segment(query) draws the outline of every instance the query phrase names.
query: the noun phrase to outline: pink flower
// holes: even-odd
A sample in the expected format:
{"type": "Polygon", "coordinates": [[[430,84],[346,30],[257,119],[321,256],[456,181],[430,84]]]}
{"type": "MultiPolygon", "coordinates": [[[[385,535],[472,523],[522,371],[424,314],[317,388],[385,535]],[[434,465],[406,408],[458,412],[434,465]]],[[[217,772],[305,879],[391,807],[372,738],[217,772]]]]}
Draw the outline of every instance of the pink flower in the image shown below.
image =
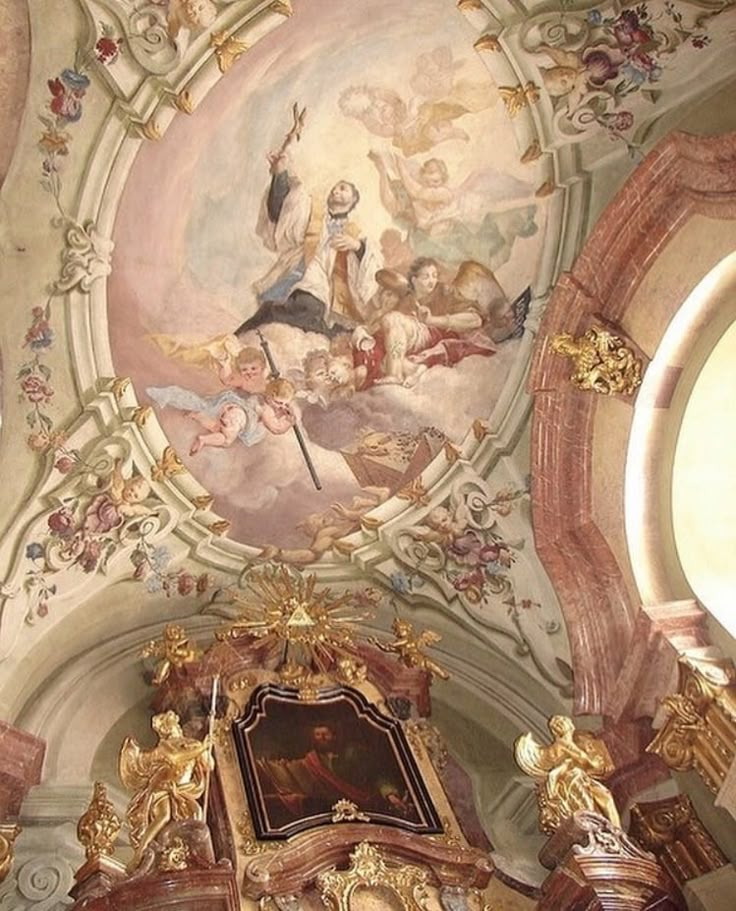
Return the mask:
{"type": "Polygon", "coordinates": [[[48,615],[48,603],[44,600],[45,601],[40,601],[37,607],[36,612],[39,617],[44,617],[48,615]]]}
{"type": "Polygon", "coordinates": [[[204,593],[208,588],[210,584],[210,578],[207,573],[203,573],[197,578],[196,583],[196,590],[198,594],[204,593]]]}
{"type": "Polygon", "coordinates": [[[73,531],[74,520],[72,510],[65,506],[50,515],[47,520],[48,526],[52,534],[62,537],[68,537],[73,531]]]}
{"type": "Polygon", "coordinates": [[[49,446],[50,441],[46,435],[37,433],[32,433],[27,438],[27,445],[34,451],[39,452],[44,450],[49,446]]]}
{"type": "Polygon", "coordinates": [[[182,572],[178,574],[177,583],[177,590],[180,595],[186,595],[193,591],[195,586],[195,579],[190,573],[182,572]]]}
{"type": "Polygon", "coordinates": [[[36,374],[30,374],[23,379],[21,383],[21,388],[28,399],[34,403],[47,402],[54,395],[54,391],[41,377],[36,374]]]}
{"type": "Polygon", "coordinates": [[[84,542],[83,549],[76,561],[82,568],[85,573],[91,573],[95,571],[101,554],[101,542],[96,539],[89,539],[84,542]]]}
{"type": "Polygon", "coordinates": [[[75,461],[70,456],[62,455],[55,461],[55,468],[62,474],[66,474],[70,472],[75,465],[75,461]]]}

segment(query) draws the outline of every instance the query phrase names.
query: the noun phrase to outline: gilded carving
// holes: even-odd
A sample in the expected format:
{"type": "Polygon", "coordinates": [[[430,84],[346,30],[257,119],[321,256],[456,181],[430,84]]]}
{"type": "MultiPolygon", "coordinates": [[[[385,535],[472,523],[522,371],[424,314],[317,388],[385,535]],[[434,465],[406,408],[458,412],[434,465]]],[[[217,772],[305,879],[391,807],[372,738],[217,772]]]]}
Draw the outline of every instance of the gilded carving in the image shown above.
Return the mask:
{"type": "Polygon", "coordinates": [[[336,802],[332,808],[333,812],[332,819],[334,823],[350,821],[370,822],[370,817],[363,813],[356,804],[347,799],[341,799],[336,802]]]}
{"type": "Polygon", "coordinates": [[[108,798],[105,784],[99,781],[94,783],[93,794],[89,807],[79,820],[77,826],[77,838],[84,848],[87,860],[92,860],[104,855],[109,857],[113,855],[115,850],[115,843],[122,824],[120,818],[115,811],[114,807],[108,798]]]}
{"type": "Polygon", "coordinates": [[[234,35],[228,35],[224,32],[213,32],[210,38],[210,45],[214,50],[220,72],[226,74],[232,66],[243,53],[248,49],[248,45],[243,41],[236,39],[234,35]]]}
{"type": "Polygon", "coordinates": [[[151,478],[155,481],[163,481],[186,471],[186,468],[175,451],[172,446],[166,446],[160,459],[151,467],[151,478]]]}
{"type": "Polygon", "coordinates": [[[681,658],[679,662],[679,680],[678,693],[664,698],[662,704],[666,714],[666,720],[646,750],[657,754],[672,768],[682,771],[695,769],[712,792],[716,793],[720,788],[736,756],[736,687],[734,683],[734,667],[730,661],[712,661],[681,658]]]}
{"type": "Polygon", "coordinates": [[[177,624],[167,624],[160,640],[151,640],[142,650],[141,656],[145,658],[152,657],[160,659],[151,682],[155,686],[159,686],[167,680],[173,669],[180,670],[187,664],[197,661],[201,654],[197,648],[189,645],[189,638],[183,628],[177,624]]]}
{"type": "Polygon", "coordinates": [[[478,51],[485,50],[493,52],[497,52],[501,51],[501,45],[497,35],[489,33],[481,36],[474,44],[474,49],[478,51]]]}
{"type": "Polygon", "coordinates": [[[184,737],[177,713],[169,711],[153,717],[151,724],[158,737],[158,744],[150,750],[143,750],[134,738],[126,737],[119,754],[119,773],[124,786],[135,792],[126,813],[134,854],[128,866],[130,872],[139,865],[146,850],[168,824],[173,821],[191,820],[202,821],[203,813],[199,800],[205,792],[209,776],[214,766],[210,736],[201,741],[184,737]]]}
{"type": "Polygon", "coordinates": [[[417,668],[423,670],[432,677],[438,677],[443,680],[448,680],[450,676],[448,672],[422,651],[425,647],[434,645],[441,640],[441,635],[431,630],[425,630],[418,634],[414,632],[413,624],[396,616],[391,626],[395,637],[394,642],[384,643],[374,637],[369,638],[371,643],[386,653],[395,654],[401,663],[410,668],[417,668]]]}
{"type": "Polygon", "coordinates": [[[333,911],[350,911],[352,895],[359,889],[374,887],[390,890],[405,910],[409,911],[417,906],[422,907],[426,897],[429,875],[427,871],[415,866],[389,862],[383,853],[368,842],[363,842],[350,854],[350,868],[345,871],[329,871],[318,875],[317,881],[324,903],[333,911]]]}
{"type": "Polygon", "coordinates": [[[117,402],[121,401],[131,382],[130,377],[117,377],[110,383],[110,388],[117,402]]]}
{"type": "Polygon", "coordinates": [[[510,117],[514,118],[526,107],[538,102],[540,97],[540,91],[538,86],[529,80],[525,85],[509,86],[499,86],[499,93],[501,98],[510,117]]]}
{"type": "Polygon", "coordinates": [[[582,810],[596,813],[606,818],[615,828],[620,828],[620,817],[611,793],[601,780],[609,777],[615,768],[604,742],[587,732],[575,730],[573,720],[565,716],[553,716],[548,724],[554,739],[550,745],[540,745],[530,732],[517,739],[514,749],[515,759],[520,768],[537,782],[537,796],[540,810],[539,823],[541,830],[548,834],[555,832],[562,822],[582,810]]]}
{"type": "Polygon", "coordinates": [[[162,848],[158,860],[158,865],[160,870],[165,871],[181,871],[188,867],[191,855],[188,845],[184,842],[182,838],[177,837],[168,845],[162,848]]]}
{"type": "Polygon", "coordinates": [[[630,835],[646,849],[654,853],[676,882],[681,885],[690,880],[722,867],[728,862],[698,817],[688,795],[681,794],[673,797],[649,803],[635,804],[631,809],[630,835]]]}
{"type": "Polygon", "coordinates": [[[572,384],[582,390],[591,391],[604,395],[612,395],[617,394],[632,395],[641,382],[642,376],[642,363],[620,337],[613,335],[605,329],[593,326],[581,336],[575,337],[569,333],[562,333],[552,338],[551,347],[554,352],[571,360],[573,368],[573,372],[570,378],[572,384]]]}
{"type": "Polygon", "coordinates": [[[449,755],[445,741],[438,729],[425,719],[407,720],[403,725],[408,740],[416,752],[425,749],[434,767],[438,772],[442,772],[447,764],[449,755]]]}
{"type": "Polygon", "coordinates": [[[11,823],[0,823],[0,884],[6,879],[11,869],[14,859],[14,848],[16,840],[21,831],[20,827],[11,823]]]}
{"type": "Polygon", "coordinates": [[[131,412],[131,419],[138,428],[143,428],[152,413],[152,409],[151,406],[138,406],[131,412]]]}
{"type": "Polygon", "coordinates": [[[400,499],[404,499],[415,505],[426,505],[429,501],[427,491],[422,482],[421,478],[417,477],[408,485],[398,491],[397,496],[400,499]]]}

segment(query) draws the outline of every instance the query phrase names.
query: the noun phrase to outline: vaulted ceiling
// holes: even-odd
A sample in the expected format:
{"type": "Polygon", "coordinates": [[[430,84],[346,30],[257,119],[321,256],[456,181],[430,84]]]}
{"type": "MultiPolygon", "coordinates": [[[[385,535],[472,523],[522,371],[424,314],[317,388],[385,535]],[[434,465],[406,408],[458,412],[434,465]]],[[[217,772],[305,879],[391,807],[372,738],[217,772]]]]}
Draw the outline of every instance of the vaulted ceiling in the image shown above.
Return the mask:
{"type": "Polygon", "coordinates": [[[13,1],[0,12],[5,97],[0,162],[3,248],[1,514],[0,716],[49,741],[44,786],[60,820],[95,776],[113,781],[117,745],[125,733],[145,734],[150,689],[141,673],[140,648],[174,618],[204,640],[219,623],[211,598],[263,563],[282,563],[331,587],[379,593],[371,629],[387,629],[396,611],[443,636],[434,653],[453,678],[433,688],[433,718],[474,781],[477,808],[496,847],[520,877],[534,879],[535,807],[529,789],[515,779],[511,744],[557,711],[605,715],[640,603],[692,596],[667,529],[631,550],[629,536],[652,524],[623,502],[632,411],[620,398],[579,411],[582,393],[567,385],[568,366],[545,345],[548,331],[584,331],[601,313],[633,340],[648,363],[689,292],[734,249],[734,211],[695,205],[672,218],[675,195],[700,200],[711,191],[690,181],[683,161],[733,162],[733,142],[701,151],[673,130],[715,136],[736,127],[733,92],[736,11],[730,3],[561,4],[507,4],[493,0],[364,0],[360,2],[213,0],[193,12],[176,0],[56,0],[52,6],[13,1]],[[275,433],[263,419],[264,373],[240,380],[239,351],[263,351],[256,332],[237,329],[257,311],[265,278],[284,250],[264,237],[273,156],[294,124],[293,104],[307,113],[284,151],[293,183],[320,209],[334,184],[349,180],[361,193],[351,220],[374,293],[378,267],[404,282],[416,258],[430,257],[437,272],[430,290],[413,285],[418,304],[468,292],[483,320],[409,345],[400,376],[383,365],[367,379],[357,371],[359,339],[375,341],[378,324],[359,337],[275,320],[262,327],[320,486],[291,427],[275,433]],[[639,555],[655,547],[671,585],[647,590],[639,555]],[[241,423],[233,437],[218,424],[228,403],[241,423]],[[662,230],[652,250],[644,233],[649,214],[662,230]],[[480,283],[468,291],[469,264],[479,265],[480,283]]]}

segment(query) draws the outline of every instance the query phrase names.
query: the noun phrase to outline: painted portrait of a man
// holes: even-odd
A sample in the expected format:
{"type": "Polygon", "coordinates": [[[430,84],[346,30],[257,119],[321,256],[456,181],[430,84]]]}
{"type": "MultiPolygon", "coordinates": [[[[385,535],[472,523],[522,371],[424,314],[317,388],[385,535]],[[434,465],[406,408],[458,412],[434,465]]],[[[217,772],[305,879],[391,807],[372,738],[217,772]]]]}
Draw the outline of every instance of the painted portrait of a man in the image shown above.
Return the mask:
{"type": "Polygon", "coordinates": [[[260,819],[263,834],[286,837],[296,831],[331,822],[335,805],[341,801],[350,801],[362,816],[372,821],[400,826],[415,831],[433,831],[436,827],[436,817],[415,764],[397,723],[382,716],[357,693],[346,689],[322,704],[304,704],[284,690],[259,693],[247,717],[235,725],[237,744],[255,823],[260,819]]]}

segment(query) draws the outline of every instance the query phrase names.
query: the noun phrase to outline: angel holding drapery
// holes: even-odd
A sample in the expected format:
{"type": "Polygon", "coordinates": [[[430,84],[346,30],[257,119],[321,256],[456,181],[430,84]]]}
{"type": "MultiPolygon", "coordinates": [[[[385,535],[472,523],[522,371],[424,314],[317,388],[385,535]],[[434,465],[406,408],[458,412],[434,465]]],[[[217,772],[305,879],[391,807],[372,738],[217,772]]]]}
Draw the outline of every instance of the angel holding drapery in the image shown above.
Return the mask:
{"type": "Polygon", "coordinates": [[[550,745],[539,744],[530,732],[517,739],[514,749],[516,762],[523,771],[537,781],[537,793],[540,810],[539,825],[544,832],[552,834],[562,822],[578,811],[589,811],[605,816],[617,829],[621,827],[620,817],[611,792],[600,780],[609,777],[615,769],[605,743],[588,732],[576,730],[570,717],[555,715],[548,721],[549,730],[555,739],[550,745]]]}
{"type": "Polygon", "coordinates": [[[135,793],[126,812],[134,854],[128,866],[131,871],[139,865],[147,848],[171,821],[203,820],[203,811],[198,801],[205,792],[208,776],[214,767],[209,735],[202,741],[184,736],[178,715],[171,710],[153,717],[151,724],[159,739],[154,749],[144,750],[134,738],[127,737],[121,748],[119,758],[119,773],[124,786],[135,793]]]}

